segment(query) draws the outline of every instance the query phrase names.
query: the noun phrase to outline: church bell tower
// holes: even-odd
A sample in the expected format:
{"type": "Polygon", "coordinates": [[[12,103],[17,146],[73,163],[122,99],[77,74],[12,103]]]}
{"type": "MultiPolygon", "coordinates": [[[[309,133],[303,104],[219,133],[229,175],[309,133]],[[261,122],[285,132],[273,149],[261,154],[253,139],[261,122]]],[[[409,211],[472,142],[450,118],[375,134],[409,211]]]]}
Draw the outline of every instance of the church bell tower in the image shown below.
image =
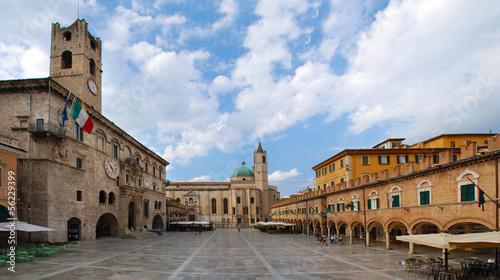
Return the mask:
{"type": "Polygon", "coordinates": [[[79,98],[84,101],[87,107],[92,107],[101,114],[102,102],[102,44],[99,38],[96,38],[89,33],[88,29],[88,25],[84,19],[80,20],[78,19],[70,27],[61,27],[59,23],[52,24],[50,67],[50,77],[57,82],[70,91],[79,98]]]}

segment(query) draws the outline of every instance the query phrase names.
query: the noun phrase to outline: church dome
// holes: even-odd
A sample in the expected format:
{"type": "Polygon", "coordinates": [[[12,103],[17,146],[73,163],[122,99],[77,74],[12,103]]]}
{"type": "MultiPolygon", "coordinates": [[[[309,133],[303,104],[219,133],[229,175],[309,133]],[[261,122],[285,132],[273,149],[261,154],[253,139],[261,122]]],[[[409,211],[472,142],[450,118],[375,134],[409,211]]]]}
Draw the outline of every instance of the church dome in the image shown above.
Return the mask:
{"type": "Polygon", "coordinates": [[[233,172],[232,177],[245,177],[249,176],[253,177],[255,176],[252,170],[248,168],[245,166],[245,162],[242,162],[242,166],[233,172]]]}

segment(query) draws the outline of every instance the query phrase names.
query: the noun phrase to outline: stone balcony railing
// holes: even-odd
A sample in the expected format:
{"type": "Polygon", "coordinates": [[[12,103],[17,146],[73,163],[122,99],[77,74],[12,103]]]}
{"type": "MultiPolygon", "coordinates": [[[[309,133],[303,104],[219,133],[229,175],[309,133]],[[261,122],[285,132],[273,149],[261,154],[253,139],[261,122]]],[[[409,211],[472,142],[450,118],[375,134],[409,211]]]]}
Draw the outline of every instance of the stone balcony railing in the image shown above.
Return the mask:
{"type": "Polygon", "coordinates": [[[50,123],[44,122],[46,123],[29,123],[28,128],[28,132],[29,132],[33,134],[48,134],[55,137],[60,138],[66,138],[65,131],[59,124],[50,123]]]}

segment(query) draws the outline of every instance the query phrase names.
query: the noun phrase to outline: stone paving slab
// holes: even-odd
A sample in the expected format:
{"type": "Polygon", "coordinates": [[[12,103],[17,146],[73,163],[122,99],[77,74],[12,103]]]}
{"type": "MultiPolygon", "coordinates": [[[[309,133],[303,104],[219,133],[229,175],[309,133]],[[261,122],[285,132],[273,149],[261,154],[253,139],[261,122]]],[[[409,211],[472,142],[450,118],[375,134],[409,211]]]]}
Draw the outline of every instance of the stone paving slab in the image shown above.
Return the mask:
{"type": "MultiPolygon", "coordinates": [[[[250,229],[242,229],[240,233],[235,229],[218,229],[212,232],[204,232],[201,236],[190,232],[168,232],[163,236],[153,235],[149,238],[137,240],[133,239],[105,238],[90,242],[81,242],[79,248],[52,257],[40,258],[33,262],[16,264],[16,273],[9,272],[6,267],[0,268],[0,279],[68,279],[72,280],[83,279],[247,279],[263,280],[274,279],[426,279],[426,276],[396,270],[395,262],[409,257],[407,244],[394,244],[394,250],[384,250],[384,244],[373,242],[372,247],[366,248],[363,243],[339,245],[320,246],[315,238],[302,235],[271,235],[250,229]]],[[[457,265],[457,261],[466,256],[478,255],[483,260],[492,256],[472,251],[451,251],[454,258],[451,263],[457,265]]],[[[440,251],[431,248],[416,246],[418,254],[423,257],[440,255],[440,251]]]]}

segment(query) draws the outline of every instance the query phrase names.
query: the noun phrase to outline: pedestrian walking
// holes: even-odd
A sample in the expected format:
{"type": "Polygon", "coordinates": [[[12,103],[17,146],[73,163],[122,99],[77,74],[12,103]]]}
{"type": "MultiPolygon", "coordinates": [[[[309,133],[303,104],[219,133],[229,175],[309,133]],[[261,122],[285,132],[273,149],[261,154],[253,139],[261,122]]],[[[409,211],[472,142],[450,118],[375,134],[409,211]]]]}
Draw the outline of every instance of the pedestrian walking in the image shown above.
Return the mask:
{"type": "Polygon", "coordinates": [[[333,245],[334,243],[334,235],[330,235],[330,245],[333,245]]]}
{"type": "Polygon", "coordinates": [[[201,227],[202,226],[198,227],[199,234],[201,237],[201,227]]]}
{"type": "Polygon", "coordinates": [[[240,232],[240,226],[238,224],[238,232],[240,232]]]}

